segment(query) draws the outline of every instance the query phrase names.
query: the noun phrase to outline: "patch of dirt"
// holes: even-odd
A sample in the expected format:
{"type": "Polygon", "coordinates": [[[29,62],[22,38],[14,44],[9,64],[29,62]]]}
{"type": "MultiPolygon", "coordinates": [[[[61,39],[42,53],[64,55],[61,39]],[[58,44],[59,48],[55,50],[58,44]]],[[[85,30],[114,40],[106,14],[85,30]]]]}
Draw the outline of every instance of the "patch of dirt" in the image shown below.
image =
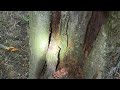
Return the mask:
{"type": "Polygon", "coordinates": [[[0,49],[0,79],[27,79],[28,77],[28,70],[29,66],[28,61],[29,63],[29,56],[27,52],[29,52],[28,41],[27,30],[29,22],[28,23],[27,18],[29,18],[28,13],[27,11],[0,11],[0,44],[10,47],[14,47],[18,49],[20,51],[10,52],[5,50],[0,49]]]}

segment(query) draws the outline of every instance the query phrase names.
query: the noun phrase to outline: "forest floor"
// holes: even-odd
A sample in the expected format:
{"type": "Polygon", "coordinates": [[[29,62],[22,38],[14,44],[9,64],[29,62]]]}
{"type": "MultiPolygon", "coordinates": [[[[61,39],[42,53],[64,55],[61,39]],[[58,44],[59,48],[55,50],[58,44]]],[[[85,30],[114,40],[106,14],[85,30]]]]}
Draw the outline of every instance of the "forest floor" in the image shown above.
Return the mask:
{"type": "Polygon", "coordinates": [[[18,49],[18,51],[11,52],[4,49],[0,49],[0,79],[27,79],[28,77],[29,60],[29,56],[28,54],[29,50],[28,45],[29,44],[28,39],[27,33],[28,23],[27,19],[29,18],[28,13],[27,11],[0,11],[0,44],[10,47],[14,47],[18,49]]]}

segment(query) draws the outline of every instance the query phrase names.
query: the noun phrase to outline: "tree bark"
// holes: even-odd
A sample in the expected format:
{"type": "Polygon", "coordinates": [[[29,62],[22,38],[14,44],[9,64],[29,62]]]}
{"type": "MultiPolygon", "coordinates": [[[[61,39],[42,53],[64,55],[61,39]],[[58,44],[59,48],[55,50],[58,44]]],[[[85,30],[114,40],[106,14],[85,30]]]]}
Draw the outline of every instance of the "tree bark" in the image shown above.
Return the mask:
{"type": "Polygon", "coordinates": [[[49,33],[50,17],[50,12],[42,11],[39,12],[35,11],[33,12],[29,12],[30,14],[30,28],[28,32],[29,34],[29,44],[31,53],[30,54],[30,62],[29,66],[30,64],[29,71],[29,78],[31,78],[35,79],[40,78],[40,75],[44,65],[45,65],[46,59],[46,54],[48,47],[49,34],[50,32],[49,33]]]}
{"type": "MultiPolygon", "coordinates": [[[[120,13],[118,12],[114,12],[116,13],[104,11],[52,11],[50,12],[44,11],[41,12],[33,12],[31,13],[30,24],[31,29],[27,32],[29,32],[30,40],[30,48],[31,52],[30,57],[31,55],[30,64],[30,71],[29,78],[37,78],[52,79],[56,78],[73,79],[77,78],[75,79],[91,78],[89,79],[105,78],[109,74],[105,75],[110,71],[108,68],[108,61],[111,61],[109,55],[107,54],[113,51],[108,50],[114,47],[115,49],[117,44],[119,47],[119,39],[115,42],[115,38],[113,39],[114,34],[117,35],[116,38],[120,36],[117,34],[117,30],[119,33],[119,15],[114,17],[114,15],[116,15],[120,13]],[[111,43],[111,40],[116,43],[111,43]],[[111,44],[111,47],[107,46],[111,44]]],[[[118,63],[118,59],[114,62],[118,63]]],[[[112,64],[110,67],[113,68],[112,64]]],[[[119,57],[119,55],[116,56],[119,57]]]]}
{"type": "MultiPolygon", "coordinates": [[[[69,68],[69,72],[73,73],[76,74],[77,72],[71,69],[71,65],[75,66],[77,65],[76,69],[79,70],[81,70],[79,65],[82,61],[82,59],[80,59],[82,54],[82,49],[84,40],[84,36],[86,31],[87,25],[91,16],[91,12],[85,12],[87,11],[82,12],[74,11],[65,11],[67,12],[61,11],[57,11],[55,12],[51,12],[51,16],[50,13],[44,12],[32,12],[31,17],[30,26],[31,28],[29,32],[30,40],[31,57],[30,64],[30,72],[29,77],[32,78],[39,78],[40,72],[41,72],[45,62],[46,60],[46,70],[43,78],[55,78],[51,75],[53,75],[53,73],[62,68],[69,68]],[[43,51],[40,50],[40,45],[43,45],[41,44],[45,43],[45,50],[43,51]],[[44,37],[39,37],[45,34],[46,32],[46,36],[44,37]],[[39,43],[39,46],[35,45],[39,43]],[[49,32],[50,29],[50,34],[49,32]],[[50,23],[51,21],[51,25],[50,23]],[[44,39],[45,37],[45,41],[44,39]],[[77,64],[78,62],[78,66],[77,64]],[[43,25],[44,24],[46,25],[43,25]],[[75,50],[77,51],[74,51],[75,50]]],[[[71,78],[80,77],[81,79],[81,76],[75,76],[73,75],[69,77],[71,78]]]]}

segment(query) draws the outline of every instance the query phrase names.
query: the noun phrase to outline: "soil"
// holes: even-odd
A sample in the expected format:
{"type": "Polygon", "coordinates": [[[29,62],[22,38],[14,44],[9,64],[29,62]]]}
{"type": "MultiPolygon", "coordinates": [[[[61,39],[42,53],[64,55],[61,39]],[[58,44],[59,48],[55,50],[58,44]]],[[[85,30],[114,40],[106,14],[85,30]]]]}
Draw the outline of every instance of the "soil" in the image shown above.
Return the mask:
{"type": "Polygon", "coordinates": [[[0,44],[10,47],[14,47],[18,49],[18,51],[13,52],[7,51],[3,49],[0,49],[0,79],[27,79],[28,77],[29,60],[29,56],[27,52],[29,51],[28,44],[29,44],[28,40],[27,31],[29,22],[27,21],[29,17],[27,11],[0,11],[0,44]]]}

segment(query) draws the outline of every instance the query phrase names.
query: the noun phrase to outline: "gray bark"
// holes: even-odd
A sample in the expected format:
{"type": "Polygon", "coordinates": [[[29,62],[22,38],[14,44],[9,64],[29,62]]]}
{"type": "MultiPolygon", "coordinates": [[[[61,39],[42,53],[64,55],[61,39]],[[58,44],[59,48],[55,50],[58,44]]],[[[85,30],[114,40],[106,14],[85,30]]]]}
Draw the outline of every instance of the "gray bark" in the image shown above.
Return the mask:
{"type": "Polygon", "coordinates": [[[31,57],[30,58],[29,76],[29,78],[36,79],[40,77],[40,73],[42,70],[46,60],[46,54],[48,47],[49,34],[50,32],[49,33],[50,17],[50,12],[45,11],[41,11],[39,12],[35,11],[33,12],[29,12],[30,14],[30,28],[28,32],[29,34],[29,44],[31,53],[30,54],[31,57]]]}
{"type": "MultiPolygon", "coordinates": [[[[119,25],[119,16],[119,12],[109,12],[109,17],[107,18],[106,19],[103,15],[104,12],[82,11],[61,11],[60,23],[58,23],[56,19],[52,21],[51,19],[52,15],[51,12],[44,11],[46,12],[32,12],[31,17],[30,26],[31,28],[29,32],[30,40],[30,48],[31,52],[30,57],[31,55],[30,62],[30,71],[29,78],[41,78],[54,79],[53,74],[63,68],[67,68],[67,70],[68,74],[64,77],[60,77],[66,79],[74,78],[81,79],[79,78],[91,79],[112,78],[119,78],[119,61],[119,45],[119,25]],[[55,26],[51,26],[51,22],[52,22],[57,25],[55,26]],[[42,44],[44,44],[43,48],[41,49],[42,44]],[[54,29],[52,30],[54,31],[50,31],[50,28],[54,29]],[[92,21],[90,23],[90,21],[92,17],[92,21]],[[105,18],[106,20],[105,24],[104,22],[105,18]],[[42,73],[41,75],[39,74],[42,73]]],[[[58,17],[56,16],[56,18],[60,18],[58,17]]]]}
{"type": "Polygon", "coordinates": [[[119,48],[119,40],[120,36],[119,35],[120,30],[119,25],[120,17],[119,19],[120,12],[116,12],[112,11],[113,12],[109,12],[109,19],[108,17],[107,22],[103,25],[97,38],[95,42],[94,43],[93,48],[88,58],[85,66],[84,69],[85,78],[94,79],[113,79],[117,78],[116,79],[120,78],[120,73],[119,68],[120,70],[119,63],[120,62],[119,55],[120,55],[119,48]]]}
{"type": "MultiPolygon", "coordinates": [[[[67,62],[68,65],[69,63],[70,62],[80,62],[79,63],[83,60],[81,60],[83,41],[84,43],[84,38],[87,26],[88,23],[91,16],[91,12],[83,11],[85,12],[73,11],[62,11],[61,14],[61,18],[59,26],[60,28],[60,36],[56,36],[60,39],[60,44],[58,45],[56,40],[54,36],[52,35],[49,47],[48,46],[47,48],[49,39],[48,40],[49,32],[49,27],[50,23],[49,18],[50,20],[50,14],[46,12],[32,12],[31,19],[30,23],[31,22],[30,26],[31,28],[29,32],[30,40],[31,57],[30,64],[30,72],[29,77],[32,78],[37,78],[40,76],[38,76],[42,69],[45,61],[47,62],[47,66],[44,78],[53,78],[52,75],[54,73],[57,66],[58,58],[58,53],[60,49],[60,65],[63,61],[67,62]],[[43,40],[44,40],[46,46],[44,51],[41,51],[41,49],[35,45],[37,44],[41,45],[43,40]],[[45,34],[46,32],[46,36],[44,37],[42,37],[40,36],[45,34]],[[66,57],[69,57],[67,60],[66,57]],[[34,41],[37,40],[39,41],[34,41]],[[75,52],[73,51],[76,50],[75,52]],[[45,41],[44,39],[45,38],[45,41]],[[39,71],[36,71],[37,70],[39,71]]],[[[71,78],[74,78],[74,76],[71,76],[71,78]]]]}

